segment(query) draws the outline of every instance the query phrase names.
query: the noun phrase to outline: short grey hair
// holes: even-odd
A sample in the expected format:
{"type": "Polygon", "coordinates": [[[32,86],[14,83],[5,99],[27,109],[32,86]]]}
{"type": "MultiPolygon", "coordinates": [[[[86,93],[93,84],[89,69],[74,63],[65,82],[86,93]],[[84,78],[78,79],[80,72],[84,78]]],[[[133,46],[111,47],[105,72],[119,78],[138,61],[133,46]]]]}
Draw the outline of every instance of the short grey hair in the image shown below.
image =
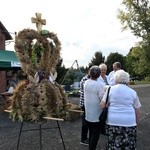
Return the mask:
{"type": "Polygon", "coordinates": [[[120,70],[116,71],[114,76],[116,84],[117,83],[126,84],[130,81],[130,77],[129,73],[123,70],[120,70]]]}
{"type": "Polygon", "coordinates": [[[107,70],[107,68],[106,64],[102,63],[99,65],[100,70],[104,69],[107,70]]]}
{"type": "Polygon", "coordinates": [[[89,71],[90,77],[93,79],[97,79],[100,75],[100,68],[97,66],[95,65],[91,67],[89,71]]]}

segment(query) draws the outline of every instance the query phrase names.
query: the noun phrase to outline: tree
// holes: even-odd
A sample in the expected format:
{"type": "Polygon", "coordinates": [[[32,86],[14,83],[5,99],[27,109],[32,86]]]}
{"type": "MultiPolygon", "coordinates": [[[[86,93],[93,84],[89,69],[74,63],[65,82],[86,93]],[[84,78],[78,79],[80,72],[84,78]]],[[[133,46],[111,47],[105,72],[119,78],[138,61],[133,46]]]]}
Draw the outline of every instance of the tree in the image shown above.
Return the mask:
{"type": "Polygon", "coordinates": [[[135,36],[140,37],[143,39],[147,38],[148,35],[150,35],[150,7],[149,0],[123,0],[122,4],[125,6],[125,9],[121,10],[119,9],[118,17],[121,22],[122,26],[122,29],[125,30],[129,28],[133,33],[135,36]]]}
{"type": "Polygon", "coordinates": [[[62,83],[61,82],[63,79],[67,71],[68,70],[64,67],[66,66],[62,66],[63,59],[61,58],[60,58],[56,67],[57,72],[57,76],[56,80],[58,83],[62,83]]]}
{"type": "Polygon", "coordinates": [[[138,47],[133,47],[128,54],[126,60],[126,64],[127,70],[130,74],[132,77],[136,77],[137,76],[143,78],[147,77],[148,76],[150,71],[150,68],[149,63],[148,65],[144,59],[145,57],[144,55],[146,54],[142,51],[144,51],[141,47],[137,46],[138,47]]]}
{"type": "Polygon", "coordinates": [[[89,67],[94,65],[98,65],[98,66],[102,63],[104,63],[105,57],[106,56],[103,56],[101,51],[96,51],[98,52],[95,52],[94,56],[92,58],[91,62],[89,63],[89,67]]]}
{"type": "Polygon", "coordinates": [[[107,58],[106,62],[107,66],[107,70],[108,74],[111,70],[112,71],[113,68],[112,67],[113,63],[116,62],[120,62],[122,67],[122,69],[126,69],[125,66],[125,58],[121,53],[120,55],[117,51],[116,53],[110,53],[108,57],[107,58]]]}
{"type": "Polygon", "coordinates": [[[129,71],[130,76],[133,77],[139,76],[137,70],[138,70],[137,67],[136,67],[139,61],[139,57],[140,59],[139,55],[140,51],[139,47],[134,47],[132,48],[131,48],[129,53],[127,54],[126,61],[126,68],[128,73],[129,71]]]}
{"type": "Polygon", "coordinates": [[[79,82],[83,76],[87,73],[86,68],[82,67],[84,66],[81,67],[80,68],[77,60],[74,61],[71,67],[67,69],[63,66],[62,68],[61,66],[62,60],[60,60],[60,63],[59,61],[57,68],[58,66],[57,71],[58,69],[59,82],[60,84],[69,85],[73,84],[75,82],[79,82]],[[73,69],[73,67],[75,63],[77,66],[76,70],[74,67],[73,69]]]}
{"type": "Polygon", "coordinates": [[[138,70],[135,71],[141,73],[145,74],[150,77],[150,70],[148,68],[147,72],[147,74],[144,70],[150,66],[150,44],[150,4],[149,0],[123,0],[123,3],[122,3],[125,7],[125,9],[121,10],[119,10],[118,17],[121,22],[122,26],[122,29],[125,30],[129,28],[135,36],[139,37],[141,40],[141,42],[139,42],[140,52],[138,64],[138,70]],[[144,68],[143,66],[144,64],[144,68]]]}

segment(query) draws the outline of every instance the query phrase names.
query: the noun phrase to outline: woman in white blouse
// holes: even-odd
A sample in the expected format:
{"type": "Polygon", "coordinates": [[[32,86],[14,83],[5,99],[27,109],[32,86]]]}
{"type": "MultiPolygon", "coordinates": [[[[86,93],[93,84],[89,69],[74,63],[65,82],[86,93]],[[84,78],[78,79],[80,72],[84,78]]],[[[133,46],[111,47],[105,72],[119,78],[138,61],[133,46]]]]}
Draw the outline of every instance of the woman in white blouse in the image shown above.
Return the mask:
{"type": "Polygon", "coordinates": [[[106,64],[102,63],[99,65],[100,70],[101,74],[100,72],[100,77],[98,78],[98,82],[99,81],[103,82],[106,86],[106,88],[108,84],[109,86],[109,81],[110,83],[109,78],[106,74],[107,72],[107,68],[106,64]]]}
{"type": "Polygon", "coordinates": [[[84,84],[84,96],[85,114],[85,119],[87,122],[89,129],[89,150],[95,150],[99,139],[101,127],[100,125],[99,118],[101,111],[102,111],[100,107],[99,106],[101,100],[104,94],[105,90],[105,84],[104,86],[103,82],[97,82],[97,79],[100,75],[100,68],[97,66],[92,66],[89,71],[90,79],[86,80],[84,84]]]}
{"type": "MultiPolygon", "coordinates": [[[[107,122],[107,127],[108,139],[107,148],[105,148],[111,150],[118,149],[130,149],[134,150],[136,149],[137,139],[137,125],[139,121],[141,104],[137,95],[136,91],[132,89],[128,86],[127,85],[129,81],[129,74],[123,70],[118,70],[115,74],[114,78],[115,78],[116,85],[112,86],[109,93],[108,106],[108,114],[106,124],[107,122]]],[[[101,102],[101,108],[104,108],[107,94],[107,90],[101,102]]]]}

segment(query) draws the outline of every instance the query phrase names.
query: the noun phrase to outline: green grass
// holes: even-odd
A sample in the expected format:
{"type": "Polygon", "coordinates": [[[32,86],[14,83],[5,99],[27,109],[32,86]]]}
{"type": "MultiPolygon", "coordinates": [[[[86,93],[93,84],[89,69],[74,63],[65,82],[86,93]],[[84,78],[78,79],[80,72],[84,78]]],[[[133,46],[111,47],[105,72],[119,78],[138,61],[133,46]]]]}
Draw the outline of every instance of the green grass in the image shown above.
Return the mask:
{"type": "Polygon", "coordinates": [[[144,80],[140,81],[135,81],[135,84],[150,84],[150,81],[147,81],[144,80]]]}

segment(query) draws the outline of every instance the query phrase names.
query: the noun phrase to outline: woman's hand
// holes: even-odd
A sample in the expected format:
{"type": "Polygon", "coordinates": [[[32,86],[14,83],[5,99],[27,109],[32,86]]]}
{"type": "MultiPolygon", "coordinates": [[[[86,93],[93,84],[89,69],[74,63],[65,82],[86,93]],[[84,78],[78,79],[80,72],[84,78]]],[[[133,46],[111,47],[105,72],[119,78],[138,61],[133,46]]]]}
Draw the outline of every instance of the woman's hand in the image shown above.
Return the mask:
{"type": "Polygon", "coordinates": [[[106,104],[106,102],[102,101],[101,100],[100,106],[103,110],[104,109],[106,104]]]}

